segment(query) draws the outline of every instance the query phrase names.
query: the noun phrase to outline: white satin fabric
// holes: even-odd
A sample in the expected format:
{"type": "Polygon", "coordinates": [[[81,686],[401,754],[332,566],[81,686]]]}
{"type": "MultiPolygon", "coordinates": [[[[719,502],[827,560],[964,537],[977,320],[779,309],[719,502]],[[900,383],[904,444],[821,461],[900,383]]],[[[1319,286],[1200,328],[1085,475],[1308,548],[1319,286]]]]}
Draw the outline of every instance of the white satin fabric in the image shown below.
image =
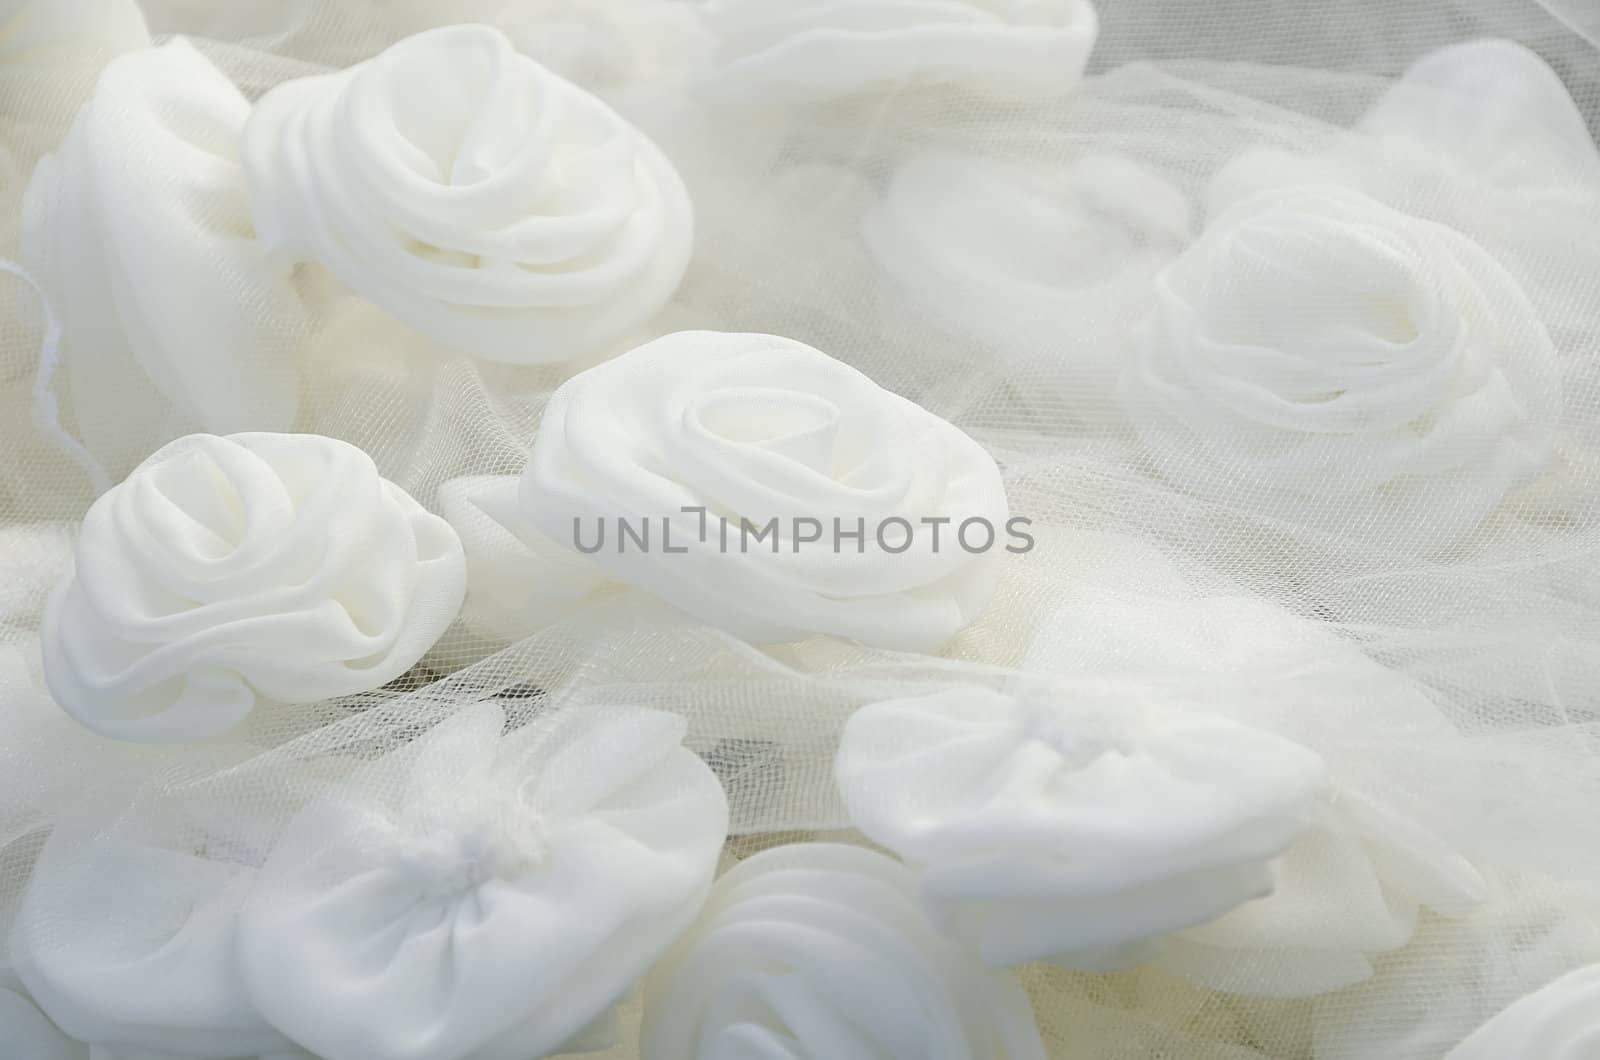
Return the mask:
{"type": "Polygon", "coordinates": [[[348,286],[436,342],[486,359],[523,364],[592,359],[657,313],[672,297],[690,257],[694,210],[674,167],[653,143],[601,101],[516,51],[501,31],[485,25],[459,25],[420,33],[345,71],[284,82],[257,101],[241,146],[257,226],[266,244],[295,261],[319,261],[348,286]]]}
{"type": "Polygon", "coordinates": [[[1549,335],[1518,282],[1477,243],[1445,226],[1410,216],[1348,189],[1317,185],[1262,192],[1230,206],[1156,281],[1157,308],[1136,334],[1136,357],[1123,378],[1123,401],[1158,467],[1172,483],[1217,501],[1402,553],[1433,552],[1473,529],[1516,487],[1536,473],[1548,457],[1561,403],[1554,351],[1549,335]]]}
{"type": "Polygon", "coordinates": [[[956,542],[957,526],[967,519],[988,519],[1003,548],[1008,511],[999,470],[984,448],[950,424],[879,386],[855,370],[798,341],[766,335],[682,331],[654,341],[570,379],[549,401],[521,486],[521,515],[544,536],[565,546],[594,544],[598,519],[609,536],[591,559],[621,579],[652,591],[694,616],[756,643],[784,642],[823,632],[890,649],[935,650],[978,615],[992,591],[994,552],[969,553],[956,542]],[[617,518],[651,520],[652,545],[647,551],[618,539],[617,518]],[[741,518],[758,530],[776,518],[778,534],[759,543],[740,542],[741,518]],[[799,542],[792,521],[812,518],[822,526],[820,541],[799,542]],[[864,522],[866,540],[834,546],[834,519],[851,532],[864,522]],[[882,525],[889,549],[906,543],[902,529],[889,519],[903,519],[913,527],[907,548],[890,556],[875,538],[882,525]],[[923,519],[946,519],[938,547],[923,519]],[[725,547],[717,516],[727,516],[729,536],[725,547]],[[672,523],[667,542],[662,540],[661,519],[672,523]]]}
{"type": "Polygon", "coordinates": [[[1149,308],[1153,276],[1192,238],[1193,208],[1186,194],[1160,174],[1128,158],[1112,154],[1088,155],[1059,170],[1041,170],[948,152],[927,151],[912,156],[897,168],[880,203],[865,218],[865,235],[879,265],[922,307],[1012,366],[1019,390],[1054,421],[1066,418],[1095,423],[1115,413],[1115,385],[1129,354],[1128,333],[1149,308]]]}
{"type": "Polygon", "coordinates": [[[730,101],[797,102],[838,97],[873,88],[923,83],[950,83],[986,95],[1005,97],[1047,96],[1071,88],[1082,76],[1100,29],[1097,13],[1089,0],[707,0],[705,14],[718,39],[718,50],[707,82],[717,97],[730,101]]]}
{"type": "Polygon", "coordinates": [[[54,592],[43,622],[46,676],[56,701],[85,726],[117,738],[157,742],[187,742],[225,731],[240,722],[259,702],[304,703],[378,688],[411,667],[454,620],[464,594],[465,566],[460,543],[450,526],[379,475],[369,456],[347,443],[315,435],[242,434],[226,437],[193,434],[161,449],[90,507],[78,536],[73,573],[54,592]]]}
{"type": "Polygon", "coordinates": [[[489,701],[460,711],[299,813],[268,857],[242,914],[238,961],[250,995],[269,1021],[327,1060],[507,1060],[557,1053],[594,1027],[696,915],[707,893],[726,831],[728,809],[719,781],[701,760],[681,745],[685,721],[660,712],[595,707],[503,734],[507,718],[489,701]]]}
{"type": "Polygon", "coordinates": [[[1097,700],[1092,690],[1073,697],[1020,698],[973,686],[867,705],[847,722],[836,761],[836,779],[853,823],[867,836],[920,869],[921,897],[942,930],[976,946],[988,963],[1002,967],[1039,959],[1094,972],[1119,967],[1152,955],[1151,939],[1208,921],[1274,890],[1272,859],[1285,852],[1306,827],[1324,775],[1318,756],[1276,735],[1203,714],[1097,700]]]}
{"type": "Polygon", "coordinates": [[[186,431],[288,430],[298,408],[295,350],[305,326],[303,306],[285,273],[271,265],[254,236],[236,148],[250,106],[231,81],[183,39],[132,52],[109,62],[61,147],[36,166],[22,205],[22,263],[41,281],[64,328],[61,356],[69,425],[112,478],[124,474],[157,446],[186,431]]]}
{"type": "Polygon", "coordinates": [[[826,843],[807,843],[767,849],[736,865],[719,880],[701,919],[651,976],[641,1037],[642,1055],[650,1060],[836,1060],[871,1057],[883,1060],[1044,1060],[1046,1054],[1025,993],[1009,974],[990,970],[934,932],[917,907],[914,874],[882,854],[856,847],[826,843]]]}
{"type": "Polygon", "coordinates": [[[1600,965],[1592,965],[1569,974],[1525,996],[1490,1020],[1447,1054],[1445,1060],[1504,1060],[1511,1057],[1536,1057],[1540,1060],[1591,1060],[1600,1054],[1600,965]]]}

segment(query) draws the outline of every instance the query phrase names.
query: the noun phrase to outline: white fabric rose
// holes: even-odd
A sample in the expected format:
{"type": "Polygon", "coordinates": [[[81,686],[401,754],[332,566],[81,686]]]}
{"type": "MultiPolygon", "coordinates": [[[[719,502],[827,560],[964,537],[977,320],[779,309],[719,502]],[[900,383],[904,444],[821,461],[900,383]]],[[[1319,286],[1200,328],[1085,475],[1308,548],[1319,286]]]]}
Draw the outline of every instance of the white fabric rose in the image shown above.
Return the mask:
{"type": "Polygon", "coordinates": [[[462,24],[417,34],[350,70],[281,83],[255,104],[241,147],[257,225],[265,242],[295,260],[317,260],[355,291],[437,342],[490,360],[546,364],[591,356],[642,324],[667,304],[691,255],[693,212],[683,181],[657,147],[605,104],[516,51],[502,33],[488,26],[462,24]]]}
{"type": "Polygon", "coordinates": [[[1476,243],[1450,228],[1405,215],[1350,190],[1317,186],[1262,193],[1232,206],[1157,279],[1157,307],[1136,336],[1137,357],[1123,378],[1123,400],[1157,466],[1172,482],[1230,505],[1387,549],[1408,552],[1437,550],[1469,531],[1542,464],[1548,453],[1561,402],[1552,341],[1517,282],[1476,243]]]}
{"type": "Polygon", "coordinates": [[[872,1056],[884,1060],[1043,1060],[1046,1054],[1026,996],[1010,974],[992,971],[941,937],[926,923],[916,902],[914,873],[879,853],[846,845],[809,843],[767,849],[736,865],[719,880],[701,920],[651,977],[641,1038],[642,1054],[652,1060],[743,1060],[750,1057],[821,1060],[872,1056]]]}
{"type": "Polygon", "coordinates": [[[163,448],[92,505],[79,532],[73,573],[57,587],[46,610],[42,634],[49,687],[61,706],[90,729],[119,738],[158,742],[194,740],[232,728],[260,702],[302,703],[372,690],[401,675],[428,650],[455,618],[464,594],[465,570],[460,542],[451,527],[379,475],[369,456],[347,443],[315,435],[240,434],[228,437],[190,435],[163,448]]]}
{"type": "Polygon", "coordinates": [[[695,917],[708,891],[725,835],[728,811],[722,789],[707,765],[681,745],[687,723],[663,712],[590,708],[548,725],[542,719],[504,736],[505,714],[491,702],[468,708],[308,807],[293,820],[261,870],[241,917],[239,963],[256,1004],[271,1022],[328,1060],[483,1060],[543,1056],[562,1049],[594,1026],[695,917]]]}
{"type": "Polygon", "coordinates": [[[1057,174],[965,155],[925,151],[899,165],[881,202],[865,219],[867,241],[880,265],[923,308],[1002,356],[1026,402],[1087,422],[1112,414],[1116,382],[1128,358],[1130,333],[1149,307],[1152,277],[1191,239],[1193,209],[1187,197],[1166,179],[1130,159],[1106,153],[1079,158],[1057,174]]]}
{"type": "Polygon", "coordinates": [[[1600,1054],[1600,965],[1592,965],[1568,974],[1520,999],[1478,1029],[1446,1056],[1444,1060],[1503,1060],[1510,1057],[1537,1057],[1541,1060],[1591,1060],[1600,1054]]]}
{"type": "Polygon", "coordinates": [[[46,289],[63,327],[61,357],[69,425],[112,478],[124,474],[157,446],[187,431],[290,430],[298,407],[295,348],[305,329],[304,309],[286,274],[272,266],[250,228],[248,199],[235,148],[250,106],[236,87],[184,39],[135,52],[110,62],[61,147],[36,166],[22,206],[22,261],[46,289]]]}
{"type": "Polygon", "coordinates": [[[901,83],[952,83],[997,97],[1045,96],[1069,89],[1081,79],[1099,32],[1098,14],[1086,0],[711,0],[704,13],[720,40],[710,87],[721,97],[738,101],[785,102],[824,99],[901,83]]]}
{"type": "Polygon", "coordinates": [[[1088,971],[1119,967],[1149,955],[1151,939],[1213,919],[1274,889],[1271,859],[1283,853],[1304,829],[1323,776],[1320,758],[1286,739],[1215,717],[1143,710],[1126,703],[1016,698],[979,687],[959,687],[930,695],[875,703],[860,709],[846,724],[836,762],[836,779],[853,823],[867,836],[921,869],[922,897],[940,928],[975,945],[994,966],[1045,960],[1088,971]]]}
{"type": "Polygon", "coordinates": [[[984,449],[960,430],[824,354],[795,340],[763,335],[682,331],[659,339],[570,379],[550,399],[521,486],[522,516],[549,540],[592,549],[601,526],[609,536],[591,557],[618,577],[657,593],[697,618],[759,644],[785,641],[831,632],[873,646],[914,650],[936,649],[977,616],[991,594],[993,552],[1004,545],[1008,508],[998,468],[984,449]],[[619,517],[637,530],[645,519],[654,538],[648,549],[620,536],[619,517]],[[996,538],[987,552],[981,521],[968,528],[969,553],[956,537],[967,520],[986,520],[996,538]],[[864,527],[863,538],[834,540],[835,523],[848,534],[864,527]],[[938,543],[925,519],[944,519],[938,543]],[[771,520],[777,529],[757,540],[771,520]]]}

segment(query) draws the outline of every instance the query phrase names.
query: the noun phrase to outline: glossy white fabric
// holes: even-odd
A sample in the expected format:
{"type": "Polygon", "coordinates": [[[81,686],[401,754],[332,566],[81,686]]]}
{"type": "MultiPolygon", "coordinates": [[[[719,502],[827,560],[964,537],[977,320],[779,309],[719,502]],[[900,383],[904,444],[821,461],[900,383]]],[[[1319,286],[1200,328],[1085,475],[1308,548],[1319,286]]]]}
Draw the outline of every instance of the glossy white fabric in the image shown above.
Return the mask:
{"type": "Polygon", "coordinates": [[[465,565],[459,540],[450,526],[379,475],[369,456],[347,443],[315,435],[191,435],[162,448],[90,508],[78,537],[73,573],[53,593],[43,624],[46,673],[52,693],[65,710],[93,730],[119,738],[158,742],[191,741],[221,732],[239,723],[259,702],[302,703],[374,689],[404,673],[453,622],[464,594],[465,565]]]}
{"type": "Polygon", "coordinates": [[[650,140],[598,99],[515,51],[503,33],[486,25],[463,25],[431,30],[399,42],[374,59],[334,74],[292,80],[275,87],[253,108],[242,146],[256,224],[266,244],[295,261],[318,261],[351,288],[438,343],[491,361],[547,363],[592,358],[651,318],[671,297],[690,259],[694,210],[673,165],[650,140]]]}
{"type": "Polygon", "coordinates": [[[1484,1024],[1446,1056],[1446,1060],[1500,1060],[1510,1057],[1538,1057],[1542,1060],[1589,1060],[1600,1055],[1600,965],[1592,965],[1569,974],[1524,997],[1484,1024]]]}
{"type": "Polygon", "coordinates": [[[1471,530],[1548,459],[1561,400],[1552,341],[1518,282],[1477,244],[1457,231],[1399,212],[1352,190],[1318,185],[1263,192],[1230,206],[1156,281],[1157,308],[1136,336],[1136,357],[1123,378],[1123,400],[1156,464],[1172,483],[1211,499],[1399,552],[1435,551],[1471,530]]]}
{"type": "Polygon", "coordinates": [[[1069,698],[1019,698],[974,686],[868,705],[851,716],[841,739],[835,774],[852,822],[867,836],[921,869],[921,896],[941,929],[975,945],[994,966],[1044,959],[1083,970],[1102,970],[1148,956],[1150,939],[1212,919],[1274,890],[1271,859],[1283,853],[1305,828],[1324,773],[1318,756],[1276,735],[1203,714],[1096,700],[1092,691],[1069,698]]]}
{"type": "Polygon", "coordinates": [[[237,88],[187,41],[179,39],[157,48],[134,51],[109,62],[61,147],[36,166],[22,205],[22,260],[45,288],[63,328],[61,357],[66,422],[113,478],[124,474],[160,444],[189,431],[291,430],[298,406],[295,350],[305,328],[303,307],[285,272],[273,266],[254,237],[236,146],[250,106],[237,88]]]}
{"type": "Polygon", "coordinates": [[[757,643],[788,641],[829,632],[869,645],[916,650],[935,650],[976,617],[992,592],[994,551],[970,554],[952,538],[965,519],[988,519],[1003,548],[1008,511],[998,467],[983,448],[956,428],[812,347],[776,336],[682,331],[663,337],[572,378],[550,399],[521,486],[522,516],[543,535],[566,546],[594,544],[597,518],[607,524],[608,541],[591,558],[621,579],[653,591],[695,617],[757,643]],[[650,519],[653,551],[622,545],[615,521],[650,519]],[[740,544],[741,518],[758,530],[776,518],[778,536],[740,544]],[[850,531],[864,520],[866,539],[834,549],[834,519],[850,531]],[[817,519],[822,539],[809,545],[796,540],[793,519],[817,519]],[[891,557],[880,547],[876,531],[887,524],[884,541],[891,549],[905,543],[896,517],[912,525],[909,546],[891,557]],[[948,520],[939,547],[920,519],[948,520]],[[717,514],[729,517],[729,542],[724,549],[717,514]],[[662,518],[671,519],[670,541],[660,541],[662,518]],[[684,508],[707,510],[704,538],[700,516],[684,508]]]}
{"type": "Polygon", "coordinates": [[[1098,35],[1099,21],[1094,6],[1083,0],[707,0],[706,17],[720,40],[708,85],[719,98],[750,102],[797,102],[842,96],[868,89],[920,83],[953,83],[976,92],[1003,97],[1045,96],[1070,88],[1082,75],[1098,35]]]}
{"type": "Polygon", "coordinates": [[[253,1000],[272,1023],[328,1060],[508,1060],[556,1053],[598,1021],[693,919],[707,893],[726,831],[727,801],[710,768],[681,745],[685,722],[660,712],[594,707],[503,734],[505,715],[493,701],[462,710],[306,809],[291,823],[265,864],[243,913],[238,960],[253,1000]]]}
{"type": "Polygon", "coordinates": [[[865,235],[877,261],[919,305],[1015,366],[1030,404],[1046,408],[1054,426],[1068,419],[1094,423],[1115,414],[1115,384],[1129,356],[1129,335],[1151,305],[1152,278],[1192,238],[1193,208],[1186,194],[1161,175],[1126,157],[1106,153],[1083,157],[1056,171],[931,150],[912,156],[897,168],[879,205],[866,217],[865,235]]]}
{"type": "Polygon", "coordinates": [[[765,850],[736,865],[719,880],[702,918],[651,976],[641,1040],[642,1055],[653,1060],[840,1060],[871,1057],[886,1060],[1042,1060],[1046,1055],[1025,994],[1009,973],[992,971],[933,931],[917,906],[914,873],[880,853],[833,843],[804,843],[765,850]]]}

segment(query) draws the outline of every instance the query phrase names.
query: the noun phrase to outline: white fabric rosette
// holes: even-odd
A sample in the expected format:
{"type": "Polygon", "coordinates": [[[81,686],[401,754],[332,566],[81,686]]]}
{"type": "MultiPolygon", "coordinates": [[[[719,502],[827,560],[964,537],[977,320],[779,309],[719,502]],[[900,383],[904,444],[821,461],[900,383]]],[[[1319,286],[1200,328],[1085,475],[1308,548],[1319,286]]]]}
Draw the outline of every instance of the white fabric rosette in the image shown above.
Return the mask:
{"type": "Polygon", "coordinates": [[[108,736],[154,742],[193,741],[232,728],[260,702],[302,703],[372,690],[401,675],[429,649],[454,619],[463,599],[465,572],[461,544],[450,526],[379,475],[369,456],[347,443],[316,435],[239,434],[228,437],[196,435],[177,440],[156,453],[90,508],[77,540],[74,570],[53,593],[42,624],[46,675],[56,701],[83,724],[108,736]]]}
{"type": "Polygon", "coordinates": [[[1592,965],[1566,975],[1520,999],[1486,1023],[1445,1056],[1445,1060],[1502,1060],[1512,1057],[1537,1057],[1541,1060],[1589,1060],[1600,1055],[1600,965],[1592,965]]]}
{"type": "Polygon", "coordinates": [[[1149,308],[1152,279],[1191,239],[1193,210],[1188,197],[1169,181],[1142,164],[1115,154],[1086,155],[1058,171],[1003,163],[976,156],[926,150],[899,164],[880,203],[865,219],[865,235],[878,263],[915,302],[959,332],[981,342],[1011,367],[1027,401],[1056,415],[1093,423],[1114,414],[1116,382],[1128,358],[1131,330],[1149,308]]]}
{"type": "MultiPolygon", "coordinates": [[[[295,1045],[267,1024],[251,1003],[236,964],[235,940],[239,909],[263,852],[271,843],[275,816],[205,782],[178,781],[130,811],[96,801],[56,827],[38,860],[10,939],[10,953],[20,979],[39,1006],[63,1031],[111,1056],[235,1057],[291,1052],[295,1045]]],[[[201,768],[222,777],[238,760],[229,751],[201,768]]],[[[265,791],[275,794],[285,780],[269,781],[265,791]]]]}
{"type": "Polygon", "coordinates": [[[241,146],[256,222],[265,242],[292,259],[318,261],[352,289],[438,343],[487,359],[515,363],[549,363],[591,357],[646,322],[669,301],[688,263],[694,211],[674,166],[650,140],[598,99],[515,51],[503,33],[486,25],[459,25],[417,34],[349,70],[281,83],[255,104],[241,146]]]}
{"type": "Polygon", "coordinates": [[[1473,766],[1468,755],[1453,763],[1461,738],[1421,690],[1330,630],[1269,601],[1228,588],[1207,592],[1160,552],[1101,534],[1075,538],[1080,564],[1071,570],[1074,597],[1042,622],[1022,667],[1032,673],[1125,682],[1149,695],[1216,711],[1230,720],[1272,731],[1322,756],[1329,773],[1301,834],[1276,860],[1273,894],[1169,936],[1153,958],[1159,966],[1213,989],[1258,996],[1304,998],[1369,979],[1375,957],[1409,943],[1423,909],[1454,918],[1468,914],[1483,896],[1483,881],[1464,855],[1412,812],[1415,797],[1399,802],[1381,794],[1407,772],[1423,777],[1423,802],[1456,817],[1452,799],[1472,789],[1474,777],[1436,771],[1473,766]]]}
{"type": "Polygon", "coordinates": [[[991,594],[994,554],[1006,545],[1007,502],[997,465],[984,449],[960,430],[817,350],[794,340],[765,335],[683,331],[661,338],[568,380],[549,401],[520,489],[522,518],[548,540],[590,549],[602,524],[608,537],[591,558],[623,580],[651,590],[692,615],[754,642],[771,644],[829,632],[873,646],[914,650],[936,649],[977,616],[991,594]],[[619,517],[637,529],[647,519],[652,542],[644,548],[618,534],[619,517]],[[862,538],[835,538],[835,526],[850,534],[864,528],[862,538]],[[937,543],[929,519],[944,519],[937,543]],[[968,519],[967,546],[958,536],[968,519]],[[758,540],[771,521],[777,529],[758,540]]]}
{"type": "Polygon", "coordinates": [[[1123,377],[1123,401],[1155,463],[1170,481],[1222,503],[1388,550],[1410,553],[1436,551],[1477,526],[1511,490],[1532,476],[1548,456],[1561,402],[1552,340],[1516,280],[1477,244],[1453,229],[1396,211],[1357,192],[1330,186],[1305,186],[1261,193],[1234,204],[1157,278],[1157,306],[1136,337],[1137,356],[1123,377]]]}
{"type": "Polygon", "coordinates": [[[328,1060],[480,1060],[541,1056],[583,1045],[613,1006],[695,917],[709,888],[727,828],[727,802],[711,769],[681,744],[687,723],[675,716],[647,710],[594,708],[503,734],[505,714],[491,701],[463,710],[306,808],[292,821],[260,872],[241,919],[239,963],[255,1002],[271,1022],[328,1060]]]}
{"type": "Polygon", "coordinates": [[[718,882],[701,919],[651,976],[641,1037],[642,1053],[651,1060],[741,1060],[752,1057],[816,1060],[869,1056],[886,1060],[1043,1060],[1046,1054],[1025,993],[1009,973],[993,971],[931,929],[917,905],[914,873],[884,855],[857,847],[827,843],[804,843],[765,850],[734,866],[718,882]]]}
{"type": "Polygon", "coordinates": [[[1099,32],[1098,15],[1089,0],[707,0],[705,14],[719,41],[709,85],[719,97],[738,101],[791,102],[833,98],[869,89],[908,83],[952,83],[983,94],[1002,97],[1044,96],[1067,90],[1081,79],[1099,32]]]}
{"type": "Polygon", "coordinates": [[[1152,954],[1151,939],[1208,921],[1274,890],[1272,860],[1289,848],[1306,826],[1324,775],[1318,756],[1281,737],[1213,716],[1142,709],[1138,704],[1083,698],[1019,698],[978,687],[961,688],[863,706],[847,723],[836,760],[836,779],[852,821],[867,836],[920,870],[920,895],[944,931],[975,945],[989,964],[1007,966],[1040,959],[1088,971],[1118,968],[1152,954]]]}
{"type": "Polygon", "coordinates": [[[45,288],[62,326],[61,369],[69,428],[112,478],[124,474],[157,446],[187,431],[289,430],[298,408],[295,349],[305,329],[304,308],[287,275],[272,264],[254,237],[236,146],[250,106],[236,87],[184,39],[133,52],[109,62],[62,146],[36,166],[22,205],[22,262],[45,288]]]}

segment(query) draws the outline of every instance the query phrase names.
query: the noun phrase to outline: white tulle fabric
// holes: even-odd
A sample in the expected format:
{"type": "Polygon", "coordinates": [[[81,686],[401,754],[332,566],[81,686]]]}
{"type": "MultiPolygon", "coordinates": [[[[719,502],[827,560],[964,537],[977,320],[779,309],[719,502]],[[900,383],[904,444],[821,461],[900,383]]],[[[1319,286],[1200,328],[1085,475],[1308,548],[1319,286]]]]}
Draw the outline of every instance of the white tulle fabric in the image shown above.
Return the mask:
{"type": "Polygon", "coordinates": [[[315,435],[189,435],[161,449],[90,508],[76,544],[74,571],[53,593],[42,627],[49,689],[63,708],[86,726],[117,738],[162,742],[194,740],[228,730],[261,702],[304,703],[373,689],[400,675],[420,658],[455,618],[464,594],[465,562],[455,531],[377,473],[369,456],[349,444],[315,435]]]}
{"type": "Polygon", "coordinates": [[[1260,193],[1231,206],[1156,282],[1157,308],[1137,336],[1137,357],[1124,378],[1124,398],[1152,455],[1170,481],[1222,501],[1399,551],[1434,551],[1474,528],[1511,489],[1534,475],[1548,457],[1561,398],[1552,342],[1519,284],[1477,244],[1458,232],[1396,211],[1358,193],[1327,185],[1260,193]]]}
{"type": "Polygon", "coordinates": [[[1586,1060],[1600,1054],[1600,964],[1575,971],[1522,998],[1485,1024],[1446,1056],[1446,1060],[1497,1060],[1508,1057],[1538,1057],[1550,1060],[1586,1060]]]}
{"type": "Polygon", "coordinates": [[[66,425],[113,478],[122,475],[160,444],[189,431],[291,430],[298,407],[295,351],[305,328],[303,305],[285,273],[273,266],[254,237],[236,146],[250,107],[237,88],[187,41],[179,39],[157,48],[134,51],[109,62],[62,146],[36,166],[22,205],[22,261],[46,289],[62,325],[61,361],[66,425]]]}
{"type": "Polygon", "coordinates": [[[1118,967],[1150,955],[1149,940],[1207,921],[1274,890],[1271,859],[1283,853],[1305,828],[1324,773],[1318,756],[1282,738],[1215,717],[1082,699],[1020,698],[974,686],[868,705],[851,717],[841,739],[835,774],[852,821],[868,837],[921,869],[920,893],[940,928],[978,947],[987,962],[1001,966],[1042,959],[1089,971],[1118,967]]]}
{"type": "Polygon", "coordinates": [[[271,1022],[328,1060],[479,1060],[541,1056],[560,1051],[598,1022],[697,914],[710,885],[727,826],[726,797],[711,770],[682,744],[684,720],[661,712],[598,708],[505,733],[505,713],[493,702],[465,709],[304,810],[289,826],[260,873],[242,916],[238,957],[251,997],[271,1022]]]}
{"type": "Polygon", "coordinates": [[[564,548],[535,531],[519,513],[519,477],[483,475],[450,479],[439,488],[439,510],[461,537],[467,565],[467,595],[461,618],[470,629],[493,642],[516,642],[571,615],[575,608],[617,586],[604,569],[570,548],[564,548]]]}
{"type": "Polygon", "coordinates": [[[654,592],[696,617],[754,642],[782,642],[828,632],[874,646],[935,650],[976,617],[993,590],[993,553],[969,553],[952,538],[963,520],[987,519],[1003,543],[1008,510],[998,468],[981,446],[951,425],[877,385],[855,370],[798,341],[766,335],[684,332],[663,337],[574,377],[553,394],[519,489],[522,518],[551,541],[592,546],[601,523],[612,536],[591,558],[619,578],[654,592]],[[616,519],[650,520],[656,538],[649,552],[618,540],[616,519]],[[758,530],[775,518],[779,529],[760,543],[741,542],[742,519],[758,530]],[[821,541],[798,542],[795,519],[814,519],[822,526],[821,541]],[[834,546],[834,520],[849,532],[864,524],[865,540],[834,546]],[[922,519],[948,521],[939,547],[922,519]],[[728,518],[729,541],[724,547],[718,515],[728,518]],[[660,540],[662,518],[670,521],[669,541],[660,540]],[[908,542],[893,518],[911,524],[908,542]],[[882,545],[905,548],[888,558],[882,545]]]}
{"type": "Polygon", "coordinates": [[[592,358],[651,318],[671,297],[689,260],[694,216],[686,190],[672,165],[653,143],[600,100],[515,51],[505,34],[489,26],[462,25],[421,33],[348,70],[281,83],[255,105],[241,147],[257,226],[265,243],[291,259],[318,261],[353,289],[436,342],[486,359],[525,364],[592,358]]]}
{"type": "Polygon", "coordinates": [[[1098,15],[1089,0],[708,0],[704,10],[719,43],[708,86],[721,98],[746,101],[791,102],[833,98],[868,89],[919,83],[953,83],[984,94],[1008,97],[1042,96],[1065,90],[1081,78],[1099,32],[1098,15]]]}
{"type": "Polygon", "coordinates": [[[865,236],[878,262],[918,304],[1016,367],[1030,403],[1050,409],[1054,427],[1073,419],[1094,424],[1115,414],[1115,385],[1129,356],[1129,333],[1150,308],[1153,278],[1192,238],[1193,208],[1184,191],[1144,165],[1115,154],[1086,155],[1060,170],[1045,170],[945,152],[923,152],[900,164],[879,204],[866,218],[865,236]]]}
{"type": "Polygon", "coordinates": [[[916,901],[914,873],[880,853],[833,843],[806,843],[769,849],[738,864],[719,880],[703,916],[651,977],[641,1041],[642,1055],[655,1060],[738,1060],[756,1056],[797,1060],[871,1056],[891,1060],[1042,1060],[1046,1055],[1025,994],[1010,974],[992,971],[937,934],[924,919],[916,901]]]}

